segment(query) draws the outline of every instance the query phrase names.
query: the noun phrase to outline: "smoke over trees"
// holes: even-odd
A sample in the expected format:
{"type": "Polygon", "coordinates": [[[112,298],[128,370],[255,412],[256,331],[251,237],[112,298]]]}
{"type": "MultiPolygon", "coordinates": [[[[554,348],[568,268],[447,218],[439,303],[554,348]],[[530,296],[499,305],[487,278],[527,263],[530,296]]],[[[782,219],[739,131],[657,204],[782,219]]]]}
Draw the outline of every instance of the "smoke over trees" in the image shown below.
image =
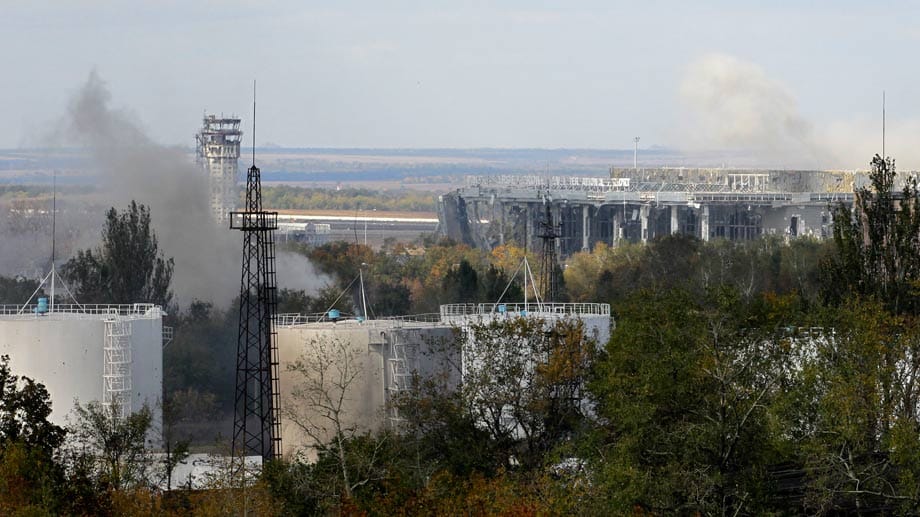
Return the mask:
{"type": "Polygon", "coordinates": [[[169,307],[173,296],[170,287],[174,266],[174,259],[165,258],[159,249],[157,236],[150,226],[150,209],[133,201],[125,211],[120,212],[113,207],[106,213],[106,222],[102,234],[102,245],[95,250],[81,250],[62,267],[62,275],[73,283],[78,299],[85,303],[113,303],[118,304],[141,303],[153,303],[165,308],[169,307]]]}

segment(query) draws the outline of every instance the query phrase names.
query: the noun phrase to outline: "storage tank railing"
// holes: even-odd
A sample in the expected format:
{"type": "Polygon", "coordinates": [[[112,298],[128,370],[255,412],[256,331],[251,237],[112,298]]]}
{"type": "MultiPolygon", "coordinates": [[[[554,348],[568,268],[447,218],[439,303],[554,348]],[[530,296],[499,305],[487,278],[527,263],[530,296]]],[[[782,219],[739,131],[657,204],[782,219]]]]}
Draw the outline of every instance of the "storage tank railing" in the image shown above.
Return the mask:
{"type": "Polygon", "coordinates": [[[40,317],[52,314],[70,314],[107,315],[113,313],[124,316],[150,315],[152,310],[163,311],[159,305],[144,303],[137,303],[135,304],[54,304],[52,312],[37,312],[38,304],[19,305],[9,304],[0,304],[0,316],[29,316],[40,317]]]}
{"type": "Polygon", "coordinates": [[[610,316],[610,305],[603,303],[533,303],[513,303],[461,304],[446,304],[440,306],[440,314],[442,318],[497,314],[523,315],[558,314],[583,316],[587,315],[610,316]]]}
{"type": "Polygon", "coordinates": [[[374,327],[393,327],[402,324],[414,324],[437,323],[441,321],[441,313],[426,313],[397,316],[389,316],[366,320],[356,316],[340,313],[342,317],[335,319],[330,319],[326,313],[313,314],[284,313],[276,315],[275,325],[281,327],[289,327],[299,325],[320,323],[337,324],[357,324],[374,327]]]}

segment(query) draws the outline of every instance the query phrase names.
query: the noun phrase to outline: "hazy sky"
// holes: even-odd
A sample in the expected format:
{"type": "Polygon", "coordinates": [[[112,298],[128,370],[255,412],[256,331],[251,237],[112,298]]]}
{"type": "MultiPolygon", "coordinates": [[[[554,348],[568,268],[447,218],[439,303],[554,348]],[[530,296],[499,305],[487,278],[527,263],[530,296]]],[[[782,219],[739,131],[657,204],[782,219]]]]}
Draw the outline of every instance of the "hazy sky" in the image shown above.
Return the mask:
{"type": "MultiPolygon", "coordinates": [[[[709,138],[697,128],[693,112],[716,108],[722,94],[687,95],[681,90],[696,63],[715,55],[739,76],[757,75],[768,96],[782,96],[781,104],[819,140],[831,133],[878,132],[881,90],[886,89],[892,132],[920,129],[920,66],[920,20],[918,3],[829,1],[717,2],[657,1],[608,2],[417,2],[341,1],[322,4],[292,0],[132,0],[0,0],[2,95],[0,99],[0,147],[39,145],[94,67],[110,87],[113,105],[129,110],[160,143],[191,145],[203,110],[249,114],[252,78],[259,84],[258,143],[314,147],[565,147],[630,148],[632,136],[641,135],[641,145],[719,145],[726,135],[709,138]]],[[[700,82],[705,91],[713,77],[730,86],[736,81],[715,67],[700,82]]],[[[745,106],[743,123],[759,124],[762,115],[745,106]]],[[[920,142],[920,133],[902,140],[920,142]]],[[[785,118],[771,122],[784,129],[785,118]]]]}

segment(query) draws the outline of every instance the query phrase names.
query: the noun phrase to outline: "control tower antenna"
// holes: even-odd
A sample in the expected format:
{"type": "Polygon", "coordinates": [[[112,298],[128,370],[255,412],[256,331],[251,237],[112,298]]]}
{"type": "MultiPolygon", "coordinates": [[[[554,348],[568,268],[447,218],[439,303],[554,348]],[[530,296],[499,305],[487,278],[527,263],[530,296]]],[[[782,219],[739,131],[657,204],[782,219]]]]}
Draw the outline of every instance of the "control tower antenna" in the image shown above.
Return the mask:
{"type": "MultiPolygon", "coordinates": [[[[277,289],[273,235],[277,227],[277,212],[264,211],[262,207],[260,171],[255,165],[255,116],[253,122],[253,164],[248,170],[244,211],[230,212],[230,228],[243,231],[243,246],[235,399],[235,415],[232,448],[234,457],[255,454],[260,455],[264,461],[279,458],[281,453],[280,403],[278,350],[274,323],[277,305],[277,289]]],[[[253,109],[255,115],[255,81],[253,87],[253,109]]]]}

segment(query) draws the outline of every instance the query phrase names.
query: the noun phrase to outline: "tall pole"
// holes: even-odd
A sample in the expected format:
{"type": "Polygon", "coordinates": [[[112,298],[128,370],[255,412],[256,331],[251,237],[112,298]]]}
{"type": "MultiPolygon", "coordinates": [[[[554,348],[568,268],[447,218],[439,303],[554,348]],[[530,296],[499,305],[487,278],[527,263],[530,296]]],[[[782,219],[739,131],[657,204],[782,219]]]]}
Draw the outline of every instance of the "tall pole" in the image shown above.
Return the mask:
{"type": "Polygon", "coordinates": [[[886,121],[885,98],[885,92],[883,89],[882,108],[882,157],[883,161],[886,157],[885,152],[885,141],[886,121]]]}
{"type": "Polygon", "coordinates": [[[634,170],[637,170],[637,162],[638,144],[641,138],[637,136],[633,138],[634,144],[634,170]]]}
{"type": "Polygon", "coordinates": [[[51,281],[50,312],[54,313],[55,285],[55,265],[56,251],[55,247],[56,237],[56,170],[53,170],[53,174],[52,178],[53,182],[52,220],[52,229],[51,266],[51,281]]]}
{"type": "Polygon", "coordinates": [[[364,283],[363,278],[363,270],[367,265],[366,263],[362,263],[359,271],[360,285],[361,292],[362,310],[363,316],[365,321],[369,320],[367,312],[366,296],[364,283]]]}

